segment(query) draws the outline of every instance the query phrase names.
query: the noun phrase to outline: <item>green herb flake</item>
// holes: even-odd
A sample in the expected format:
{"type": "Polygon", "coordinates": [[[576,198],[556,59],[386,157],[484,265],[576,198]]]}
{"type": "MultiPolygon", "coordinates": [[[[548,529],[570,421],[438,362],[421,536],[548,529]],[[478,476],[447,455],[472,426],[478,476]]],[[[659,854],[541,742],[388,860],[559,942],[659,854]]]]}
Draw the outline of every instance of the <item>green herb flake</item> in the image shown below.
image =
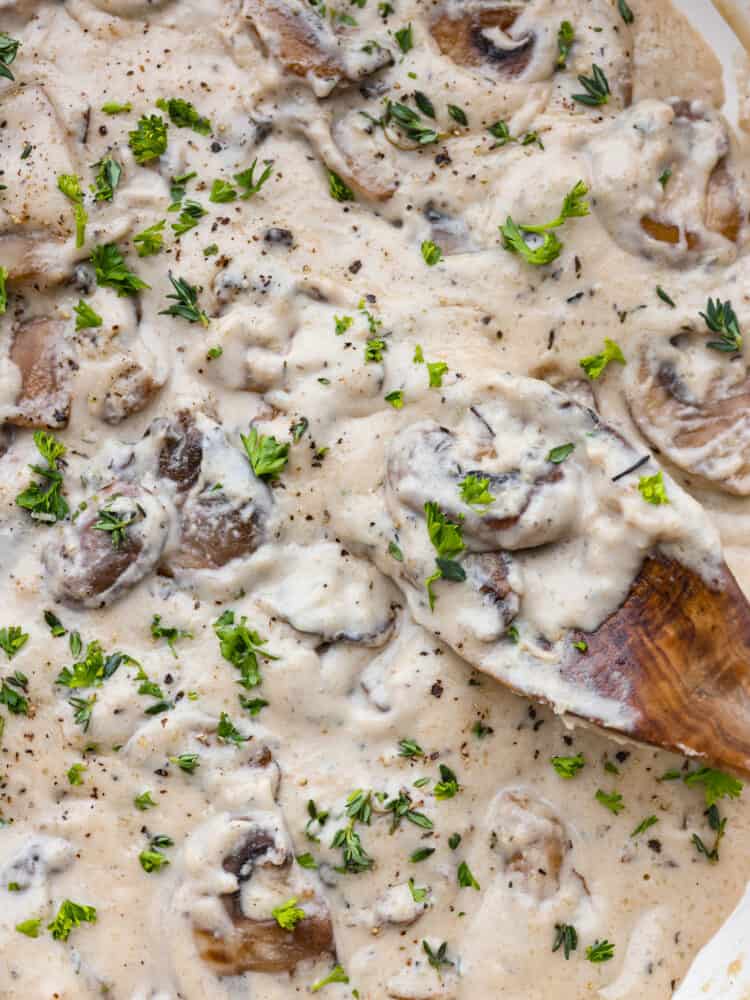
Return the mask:
{"type": "Polygon", "coordinates": [[[571,952],[577,950],[578,944],[578,935],[574,926],[562,923],[555,923],[555,936],[552,948],[553,953],[562,949],[565,959],[569,960],[571,952]]]}
{"type": "Polygon", "coordinates": [[[355,196],[353,191],[335,171],[328,169],[327,172],[330,196],[336,201],[342,203],[355,201],[355,196]]]}
{"type": "Polygon", "coordinates": [[[101,327],[103,323],[102,317],[83,299],[79,299],[78,303],[74,308],[74,312],[76,316],[75,329],[77,331],[84,329],[101,327]]]}
{"type": "Polygon", "coordinates": [[[72,930],[81,926],[83,922],[96,923],[97,915],[95,907],[77,903],[67,899],[61,903],[56,916],[47,926],[55,940],[66,941],[72,930]]]}
{"type": "Polygon", "coordinates": [[[611,793],[607,793],[600,789],[595,793],[595,799],[603,806],[615,815],[619,815],[625,808],[621,794],[616,792],[611,793]]]}
{"type": "Polygon", "coordinates": [[[645,501],[656,506],[670,503],[669,499],[667,495],[663,479],[663,474],[661,470],[656,475],[639,477],[638,490],[645,501]]]}
{"type": "Polygon", "coordinates": [[[156,106],[161,110],[167,113],[172,123],[179,128],[190,128],[197,133],[205,136],[211,133],[212,128],[210,120],[200,116],[198,112],[192,103],[180,98],[173,98],[166,100],[162,98],[156,101],[156,106]]]}
{"type": "Polygon", "coordinates": [[[167,123],[158,115],[143,116],[140,118],[136,128],[128,133],[129,145],[138,164],[146,164],[160,157],[167,150],[167,123]]]}
{"type": "Polygon", "coordinates": [[[575,449],[575,444],[571,443],[567,443],[551,449],[547,456],[547,461],[553,464],[560,464],[566,460],[572,453],[575,449]]]}
{"type": "Polygon", "coordinates": [[[625,365],[626,361],[621,349],[615,341],[605,338],[603,351],[598,354],[585,357],[579,361],[579,364],[589,379],[596,380],[600,378],[604,371],[610,363],[615,362],[625,365]]]}
{"type": "Polygon", "coordinates": [[[440,262],[443,258],[443,252],[439,245],[430,240],[426,240],[421,243],[421,252],[423,259],[428,266],[434,266],[440,262]]]}
{"type": "Polygon", "coordinates": [[[272,910],[272,915],[279,927],[285,930],[293,931],[298,924],[304,919],[306,915],[304,910],[297,906],[297,898],[292,897],[272,910]]]}
{"type": "Polygon", "coordinates": [[[567,779],[573,779],[585,765],[585,760],[582,753],[579,753],[574,756],[553,756],[550,761],[557,774],[562,778],[567,779]]]}

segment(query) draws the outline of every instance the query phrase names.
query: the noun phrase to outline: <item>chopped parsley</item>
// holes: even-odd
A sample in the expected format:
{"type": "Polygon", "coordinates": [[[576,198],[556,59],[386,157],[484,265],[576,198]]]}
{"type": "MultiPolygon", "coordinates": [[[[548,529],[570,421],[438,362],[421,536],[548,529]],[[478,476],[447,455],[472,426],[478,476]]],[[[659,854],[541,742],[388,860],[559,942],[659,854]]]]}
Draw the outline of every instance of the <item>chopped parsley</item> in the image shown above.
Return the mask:
{"type": "Polygon", "coordinates": [[[67,631],[59,619],[52,611],[46,610],[44,613],[44,618],[45,622],[49,628],[53,637],[60,637],[66,634],[67,631]]]}
{"type": "Polygon", "coordinates": [[[432,241],[426,240],[421,243],[421,252],[423,259],[428,266],[433,266],[439,263],[443,258],[443,253],[441,247],[432,241]]]}
{"type": "Polygon", "coordinates": [[[236,623],[234,611],[228,609],[212,624],[220,645],[220,651],[223,658],[239,670],[240,674],[239,684],[248,691],[261,683],[261,677],[258,656],[270,660],[277,658],[264,648],[266,641],[256,632],[247,628],[245,615],[236,623]]]}
{"type": "Polygon", "coordinates": [[[237,745],[247,741],[250,737],[244,737],[234,725],[226,712],[221,712],[220,719],[217,728],[217,737],[221,742],[228,743],[233,743],[237,745]]]}
{"type": "Polygon", "coordinates": [[[413,47],[413,30],[412,25],[410,22],[408,25],[394,32],[394,37],[399,48],[402,54],[407,54],[413,47]]]}
{"type": "Polygon", "coordinates": [[[128,113],[132,111],[132,105],[130,102],[122,103],[111,101],[113,102],[105,102],[101,107],[102,112],[109,115],[115,115],[123,113],[128,113]]]}
{"type": "Polygon", "coordinates": [[[462,566],[453,558],[464,550],[461,525],[451,521],[440,509],[437,503],[428,501],[425,505],[426,524],[430,540],[436,551],[436,571],[425,582],[430,608],[434,610],[435,596],[431,586],[439,579],[445,579],[454,582],[463,582],[466,578],[466,573],[462,566]]]}
{"type": "Polygon", "coordinates": [[[177,221],[170,225],[176,237],[180,236],[197,226],[200,219],[208,214],[201,204],[191,199],[187,199],[182,205],[177,221]]]}
{"type": "Polygon", "coordinates": [[[440,801],[452,798],[460,791],[460,786],[454,772],[444,764],[439,764],[440,780],[435,784],[433,792],[435,798],[440,801]]]}
{"type": "Polygon", "coordinates": [[[156,804],[152,798],[150,790],[146,790],[134,797],[134,804],[137,809],[141,811],[145,811],[151,808],[155,808],[156,804]]]}
{"type": "Polygon", "coordinates": [[[425,860],[435,852],[435,848],[426,847],[416,849],[410,856],[408,860],[412,863],[419,863],[425,860]]]}
{"type": "Polygon", "coordinates": [[[84,329],[100,327],[103,322],[102,317],[86,302],[80,298],[78,303],[74,308],[74,312],[76,316],[75,329],[77,331],[84,329]]]}
{"type": "Polygon", "coordinates": [[[585,357],[579,361],[579,364],[589,379],[594,380],[600,378],[604,371],[611,362],[616,362],[624,365],[626,361],[622,351],[618,344],[613,340],[605,338],[603,351],[597,354],[585,357]]]}
{"type": "Polygon", "coordinates": [[[572,25],[568,20],[562,21],[558,30],[557,37],[558,54],[556,62],[557,68],[562,69],[566,68],[568,56],[572,47],[574,40],[574,30],[572,25]]]}
{"type": "Polygon", "coordinates": [[[317,992],[327,985],[334,983],[349,983],[349,978],[342,967],[337,964],[329,974],[329,975],[315,982],[310,988],[313,993],[317,992]]]}
{"type": "Polygon", "coordinates": [[[595,794],[596,800],[615,815],[619,815],[625,808],[621,794],[616,792],[611,793],[607,793],[600,789],[595,794]]]}
{"type": "Polygon", "coordinates": [[[0,35],[0,77],[13,81],[15,79],[13,74],[9,68],[16,58],[18,50],[22,43],[18,40],[11,37],[3,31],[0,35]]]}
{"type": "Polygon", "coordinates": [[[279,927],[285,930],[293,931],[298,924],[304,919],[306,915],[304,910],[297,906],[297,898],[292,897],[272,910],[272,915],[279,927]]]}
{"type": "Polygon", "coordinates": [[[371,869],[374,864],[374,860],[367,852],[363,846],[359,835],[354,828],[355,819],[351,819],[347,825],[336,832],[331,842],[331,847],[340,848],[342,852],[343,864],[339,871],[351,873],[360,873],[371,869]]]}
{"type": "Polygon", "coordinates": [[[386,110],[381,122],[384,126],[392,122],[411,140],[419,145],[425,145],[436,143],[439,138],[437,131],[431,126],[425,125],[420,115],[405,104],[388,100],[386,104],[386,110]]]}
{"type": "Polygon", "coordinates": [[[464,110],[460,106],[450,104],[446,107],[451,118],[461,126],[467,127],[469,123],[468,118],[464,110]]]}
{"type": "Polygon", "coordinates": [[[574,756],[553,756],[550,761],[557,774],[562,778],[567,779],[574,778],[585,765],[585,760],[582,753],[579,753],[574,756]]]}
{"type": "Polygon", "coordinates": [[[424,757],[425,755],[424,751],[418,743],[414,740],[405,738],[400,740],[398,745],[399,749],[398,756],[406,758],[411,758],[424,757]]]}
{"type": "Polygon", "coordinates": [[[412,802],[410,794],[403,789],[397,796],[387,801],[384,806],[385,811],[392,813],[390,832],[394,833],[400,826],[403,819],[404,819],[423,829],[431,830],[434,826],[433,822],[424,814],[412,809],[412,802]]]}
{"type": "Polygon", "coordinates": [[[642,820],[630,834],[630,838],[635,838],[648,830],[659,822],[658,817],[651,815],[642,820]]]}
{"type": "Polygon", "coordinates": [[[135,130],[129,132],[129,145],[138,164],[143,164],[153,161],[162,155],[167,150],[167,123],[158,115],[144,116],[140,118],[135,130]]]}
{"type": "Polygon", "coordinates": [[[46,462],[45,466],[33,464],[29,466],[33,472],[42,477],[42,481],[34,481],[16,497],[16,504],[29,512],[33,519],[49,524],[62,520],[69,512],[69,507],[62,493],[63,476],[59,469],[66,450],[65,445],[48,432],[38,430],[34,432],[33,439],[39,453],[46,462]]]}
{"type": "Polygon", "coordinates": [[[414,880],[411,876],[408,880],[408,885],[410,893],[414,902],[419,903],[424,902],[428,893],[428,889],[425,887],[421,888],[416,886],[414,880]]]}
{"type": "Polygon", "coordinates": [[[633,23],[634,19],[634,15],[632,11],[625,0],[617,0],[618,10],[624,22],[629,25],[633,23]]]}
{"type": "Polygon", "coordinates": [[[20,933],[32,938],[37,938],[40,932],[41,920],[40,918],[30,918],[15,925],[15,930],[20,933]]]}
{"type": "Polygon", "coordinates": [[[706,804],[709,808],[722,798],[726,797],[734,799],[739,797],[743,789],[743,783],[738,779],[722,771],[707,767],[703,767],[697,770],[687,773],[682,780],[690,787],[702,786],[704,788],[706,804]]]}
{"type": "Polygon", "coordinates": [[[384,396],[384,400],[390,404],[394,409],[398,410],[402,409],[404,405],[403,390],[393,390],[384,396]]]}
{"type": "Polygon", "coordinates": [[[168,114],[171,121],[177,128],[190,128],[194,131],[204,136],[210,134],[212,129],[210,120],[201,116],[192,103],[180,98],[165,99],[161,98],[156,101],[157,107],[168,114]]]}
{"type": "Polygon", "coordinates": [[[268,436],[259,434],[255,427],[251,427],[248,435],[240,435],[246,454],[255,475],[259,478],[276,479],[286,466],[288,459],[290,444],[278,442],[273,435],[268,436]]]}
{"type": "Polygon", "coordinates": [[[60,174],[57,179],[57,185],[59,189],[74,205],[74,214],[76,230],[76,247],[83,247],[85,240],[85,229],[88,217],[83,205],[83,192],[80,185],[80,178],[74,174],[60,174]]]}
{"type": "Polygon", "coordinates": [[[80,763],[75,763],[68,769],[67,774],[68,781],[71,786],[81,786],[83,783],[83,773],[86,769],[85,764],[78,762],[80,763]]]}
{"type": "Polygon", "coordinates": [[[67,899],[62,902],[56,915],[52,922],[47,925],[47,929],[51,931],[54,940],[67,941],[72,930],[81,926],[83,922],[96,923],[97,913],[95,907],[77,903],[67,899]]]}
{"type": "Polygon", "coordinates": [[[254,174],[258,160],[256,158],[248,169],[234,175],[234,179],[240,187],[245,189],[240,197],[245,200],[249,199],[259,192],[267,181],[272,175],[273,171],[273,162],[267,162],[265,167],[256,182],[254,174]]]}
{"type": "Polygon", "coordinates": [[[445,966],[453,966],[454,962],[447,958],[447,942],[443,941],[437,949],[433,950],[427,941],[423,939],[422,943],[423,949],[428,959],[429,964],[438,971],[445,966]]]}
{"type": "Polygon", "coordinates": [[[163,248],[163,231],[165,224],[165,220],[161,220],[134,236],[133,239],[139,257],[144,257],[158,254],[163,248]]]}
{"type": "Polygon", "coordinates": [[[469,473],[465,477],[458,485],[462,500],[469,506],[474,507],[486,507],[495,502],[496,497],[491,494],[488,489],[490,481],[488,477],[481,477],[474,473],[469,473]]]}
{"type": "Polygon", "coordinates": [[[466,862],[461,862],[458,867],[457,872],[457,877],[458,885],[463,888],[473,888],[476,890],[480,890],[480,886],[475,878],[466,862]]]}
{"type": "Polygon", "coordinates": [[[331,169],[327,169],[330,196],[336,201],[341,203],[355,201],[355,196],[353,191],[337,173],[331,169]]]}
{"type": "Polygon", "coordinates": [[[28,691],[28,677],[17,669],[13,674],[3,679],[0,688],[0,704],[4,704],[13,715],[29,715],[29,703],[26,695],[28,691]]]}
{"type": "Polygon", "coordinates": [[[249,699],[244,696],[240,695],[239,700],[241,707],[248,711],[252,717],[259,715],[262,709],[270,704],[268,701],[262,698],[249,699]]]}
{"type": "Polygon", "coordinates": [[[91,254],[90,261],[94,266],[97,285],[113,288],[120,297],[134,295],[141,290],[151,288],[148,284],[127,268],[124,257],[116,244],[110,243],[94,247],[91,254]]]}
{"type": "Polygon", "coordinates": [[[7,288],[6,284],[8,276],[8,270],[4,267],[0,266],[0,315],[5,314],[7,307],[7,288]]]}
{"type": "Polygon", "coordinates": [[[672,170],[670,167],[666,167],[661,173],[658,178],[658,182],[662,187],[664,190],[672,175],[672,170]]]}
{"type": "Polygon", "coordinates": [[[139,862],[144,871],[148,873],[158,872],[164,867],[170,864],[169,858],[163,852],[156,848],[151,847],[139,853],[139,862]]]}
{"type": "Polygon", "coordinates": [[[587,960],[593,963],[602,963],[610,960],[614,957],[615,945],[605,940],[600,941],[596,939],[595,944],[586,948],[586,956],[587,960]]]}
{"type": "Polygon", "coordinates": [[[177,756],[172,756],[168,759],[186,773],[194,773],[200,765],[200,761],[199,754],[195,753],[183,753],[177,756]]]}
{"type": "Polygon", "coordinates": [[[655,289],[658,297],[666,304],[672,308],[677,307],[674,301],[664,289],[658,284],[655,289]]]}
{"type": "Polygon", "coordinates": [[[193,638],[193,634],[189,630],[185,630],[175,627],[165,626],[161,624],[161,616],[155,614],[151,622],[150,631],[152,638],[156,639],[165,638],[170,650],[175,658],[177,658],[177,654],[174,648],[174,643],[181,638],[193,638]]]}
{"type": "Polygon", "coordinates": [[[237,192],[235,188],[225,180],[217,179],[213,181],[209,197],[209,201],[213,203],[229,203],[235,201],[237,197],[237,192]]]}
{"type": "Polygon", "coordinates": [[[651,476],[644,476],[639,478],[638,487],[639,492],[645,501],[656,506],[669,503],[669,499],[667,495],[663,480],[663,473],[661,471],[651,476]]]}
{"type": "Polygon", "coordinates": [[[549,223],[536,225],[530,224],[517,225],[511,217],[507,217],[505,225],[500,227],[504,248],[511,252],[520,254],[529,263],[537,266],[547,264],[556,259],[562,250],[563,245],[552,230],[561,226],[570,218],[583,217],[589,215],[589,205],[585,198],[589,190],[583,181],[578,181],[565,196],[559,215],[549,223]],[[542,238],[542,242],[536,246],[531,246],[526,238],[529,233],[542,238]]]}
{"type": "Polygon", "coordinates": [[[547,461],[553,464],[560,464],[568,458],[575,449],[575,444],[571,443],[567,443],[551,449],[547,456],[547,461]]]}
{"type": "Polygon", "coordinates": [[[29,638],[29,634],[24,632],[20,626],[13,625],[0,628],[0,647],[6,654],[9,661],[23,648],[29,638]]]}
{"type": "Polygon", "coordinates": [[[698,834],[693,834],[691,840],[698,853],[704,855],[709,862],[713,864],[718,863],[719,859],[719,847],[725,835],[727,822],[726,818],[721,818],[717,806],[713,803],[705,812],[710,828],[715,834],[714,845],[709,849],[698,834]]]}
{"type": "Polygon", "coordinates": [[[75,696],[68,699],[68,703],[74,711],[74,722],[82,727],[85,733],[89,728],[94,706],[96,701],[96,695],[94,694],[87,698],[83,698],[75,696]]]}
{"type": "Polygon", "coordinates": [[[99,509],[97,519],[93,525],[93,529],[110,533],[111,544],[114,549],[118,549],[125,543],[127,528],[144,516],[144,511],[139,505],[133,504],[126,498],[116,495],[106,505],[99,509]]]}
{"type": "Polygon", "coordinates": [[[94,195],[94,201],[112,201],[121,178],[122,168],[118,162],[110,157],[106,157],[94,164],[96,171],[94,182],[90,189],[94,195]]]}

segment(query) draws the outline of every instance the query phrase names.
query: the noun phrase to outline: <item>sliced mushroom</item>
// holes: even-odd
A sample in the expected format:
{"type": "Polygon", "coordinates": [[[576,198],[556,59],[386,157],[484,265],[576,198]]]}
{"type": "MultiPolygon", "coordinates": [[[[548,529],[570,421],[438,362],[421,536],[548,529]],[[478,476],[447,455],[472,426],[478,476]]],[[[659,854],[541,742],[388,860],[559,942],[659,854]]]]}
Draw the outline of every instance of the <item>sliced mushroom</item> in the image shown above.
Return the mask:
{"type": "Polygon", "coordinates": [[[511,30],[524,9],[521,5],[504,4],[491,8],[477,4],[464,4],[455,11],[451,9],[441,14],[431,25],[431,34],[441,52],[459,65],[473,67],[484,66],[503,76],[512,78],[521,76],[530,63],[535,43],[534,33],[528,32],[514,38],[511,30]]]}
{"type": "Polygon", "coordinates": [[[183,571],[217,570],[234,560],[248,557],[264,542],[273,505],[271,491],[263,481],[255,477],[245,454],[229,442],[222,428],[204,415],[196,419],[183,412],[176,420],[151,431],[163,436],[157,461],[159,474],[174,484],[179,512],[179,530],[177,540],[164,554],[162,569],[169,576],[183,571]]]}
{"type": "Polygon", "coordinates": [[[75,366],[72,352],[65,339],[65,323],[48,318],[41,318],[26,322],[18,327],[14,334],[9,356],[11,361],[18,369],[21,376],[21,384],[14,408],[4,417],[11,423],[19,426],[56,429],[67,426],[71,404],[71,376],[75,366]]]}
{"type": "Polygon", "coordinates": [[[351,52],[345,38],[339,37],[313,8],[296,0],[246,0],[246,14],[264,46],[291,76],[311,80],[315,91],[323,97],[343,81],[354,82],[391,63],[392,57],[387,49],[373,46],[369,53],[363,51],[360,44],[350,47],[357,50],[351,52]]]}
{"type": "Polygon", "coordinates": [[[99,608],[113,603],[155,569],[165,545],[169,528],[169,517],[163,504],[155,495],[132,483],[116,481],[88,501],[87,507],[75,521],[64,524],[57,539],[50,543],[44,553],[48,587],[55,598],[72,606],[99,608]],[[121,533],[116,534],[101,527],[102,509],[108,509],[127,525],[121,533]]]}
{"type": "Polygon", "coordinates": [[[552,807],[541,799],[520,789],[511,789],[502,792],[492,804],[488,819],[490,848],[501,857],[507,877],[513,887],[539,900],[548,899],[559,891],[563,865],[570,848],[570,843],[561,820],[552,807]]]}
{"type": "Polygon", "coordinates": [[[209,929],[194,925],[193,934],[200,957],[219,976],[235,976],[247,972],[293,972],[299,963],[319,958],[335,951],[333,930],[327,907],[313,880],[294,866],[291,845],[280,829],[249,819],[240,822],[245,836],[223,859],[223,870],[235,877],[237,889],[221,896],[227,920],[223,929],[209,929]],[[254,881],[262,882],[261,898],[265,900],[274,893],[280,902],[292,897],[297,899],[307,915],[291,930],[284,929],[270,916],[261,916],[252,895],[254,881]]]}
{"type": "Polygon", "coordinates": [[[112,378],[102,401],[101,418],[107,424],[116,425],[133,415],[140,412],[150,404],[163,384],[158,380],[138,362],[126,362],[112,378]]]}
{"type": "Polygon", "coordinates": [[[672,264],[679,264],[689,254],[707,254],[729,260],[735,257],[746,213],[739,182],[735,173],[728,129],[720,115],[700,102],[675,100],[665,102],[647,99],[608,124],[591,145],[597,212],[615,240],[630,252],[659,257],[672,264]]]}
{"type": "Polygon", "coordinates": [[[158,458],[158,474],[174,482],[179,495],[187,492],[196,482],[200,474],[203,452],[202,435],[189,411],[181,411],[173,421],[169,421],[163,431],[163,441],[158,458]]]}
{"type": "Polygon", "coordinates": [[[706,331],[696,335],[685,333],[669,341],[649,339],[642,344],[637,363],[626,376],[627,400],[632,417],[647,440],[678,467],[711,483],[726,492],[743,496],[750,495],[750,376],[742,358],[735,359],[706,347],[711,335],[706,331]]]}

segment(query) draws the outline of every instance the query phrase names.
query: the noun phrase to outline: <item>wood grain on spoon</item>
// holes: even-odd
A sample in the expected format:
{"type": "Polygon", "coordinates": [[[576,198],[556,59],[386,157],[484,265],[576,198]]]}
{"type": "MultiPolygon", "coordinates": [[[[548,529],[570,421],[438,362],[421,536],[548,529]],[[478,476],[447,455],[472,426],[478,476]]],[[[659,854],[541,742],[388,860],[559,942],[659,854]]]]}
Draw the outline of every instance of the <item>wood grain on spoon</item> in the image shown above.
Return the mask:
{"type": "Polygon", "coordinates": [[[750,776],[750,606],[725,563],[715,586],[677,562],[657,555],[647,557],[623,605],[593,633],[580,633],[575,637],[588,643],[588,651],[562,668],[566,679],[594,689],[598,694],[616,698],[632,709],[637,718],[629,735],[638,740],[678,752],[703,756],[718,765],[750,776]]]}

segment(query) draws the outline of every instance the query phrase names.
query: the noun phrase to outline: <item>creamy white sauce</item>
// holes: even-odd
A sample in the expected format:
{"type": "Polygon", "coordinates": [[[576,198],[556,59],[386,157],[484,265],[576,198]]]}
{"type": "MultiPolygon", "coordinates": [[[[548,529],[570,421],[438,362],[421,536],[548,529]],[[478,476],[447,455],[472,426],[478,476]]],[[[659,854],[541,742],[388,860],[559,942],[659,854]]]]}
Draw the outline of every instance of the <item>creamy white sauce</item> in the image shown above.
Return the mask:
{"type": "Polygon", "coordinates": [[[710,865],[690,843],[693,832],[711,843],[701,788],[655,780],[682,759],[577,727],[507,691],[497,680],[628,732],[628,709],[562,681],[556,666],[573,629],[593,630],[621,604],[646,553],[658,548],[710,578],[724,553],[747,590],[746,414],[698,442],[675,443],[675,406],[649,394],[659,363],[672,362],[697,405],[684,419],[704,430],[705,406],[744,390],[745,362],[707,351],[701,313],[709,296],[731,301],[746,329],[746,150],[713,108],[721,103],[720,67],[670,4],[634,1],[631,27],[608,0],[532,0],[510,26],[485,25],[478,43],[486,58],[464,64],[450,51],[466,14],[493,6],[396,0],[386,19],[375,2],[339,8],[359,24],[333,28],[305,3],[105,0],[30,1],[2,7],[0,28],[21,41],[12,82],[2,81],[0,265],[10,269],[8,309],[0,321],[0,421],[21,425],[0,437],[1,626],[19,625],[30,637],[2,672],[26,674],[30,715],[3,712],[0,854],[0,995],[7,998],[284,999],[305,994],[339,963],[349,978],[320,990],[327,997],[663,1000],[671,995],[697,953],[731,912],[750,874],[750,813],[744,800],[718,803],[729,822],[718,865],[710,865]],[[48,528],[15,504],[39,460],[30,428],[41,412],[65,446],[64,490],[73,518],[48,528]],[[591,212],[560,227],[561,256],[540,269],[502,249],[498,225],[549,223],[578,179],[588,184],[591,212]],[[127,137],[158,99],[180,97],[212,122],[208,136],[170,123],[165,154],[139,167],[127,137]],[[462,521],[467,581],[436,583],[434,612],[423,583],[435,566],[424,518],[425,500],[462,521]],[[316,943],[275,971],[240,971],[260,939],[289,944],[272,911],[295,898],[316,943]],[[387,98],[414,106],[415,89],[433,101],[439,141],[413,149],[394,126],[374,126],[387,98]],[[215,624],[228,609],[256,635],[260,681],[254,686],[222,655],[215,624]],[[88,256],[113,241],[149,288],[129,298],[96,284],[88,256]],[[372,789],[372,820],[353,825],[373,866],[345,873],[334,835],[348,826],[347,797],[372,789]],[[95,643],[128,656],[106,680],[70,690],[54,681],[95,643]],[[251,426],[291,446],[277,483],[254,476],[240,440],[251,426]],[[485,515],[462,506],[451,464],[502,480],[485,515]],[[213,180],[232,181],[255,160],[273,175],[250,200],[208,201],[213,180]],[[169,272],[195,286],[209,326],[168,316],[169,272]],[[184,191],[207,211],[192,230],[174,235],[173,178],[194,172],[184,191]],[[65,898],[96,908],[97,917],[56,942],[46,928],[65,898]],[[32,334],[50,384],[24,404],[21,344],[32,334]],[[85,246],[75,247],[73,204],[56,187],[59,174],[79,174],[88,218],[85,246]],[[627,361],[586,384],[578,360],[601,351],[605,337],[618,341],[627,361]],[[610,103],[594,110],[572,100],[595,61],[609,78],[610,103]],[[92,200],[93,164],[110,154],[123,168],[112,202],[92,200]],[[109,536],[93,527],[106,503],[126,521],[123,566],[114,568],[109,536]],[[282,16],[294,7],[310,65],[294,68],[282,16]],[[510,591],[497,603],[477,595],[500,551],[510,591]],[[636,485],[663,466],[669,505],[646,504],[636,485]],[[164,219],[164,251],[140,258],[132,237],[164,219]],[[156,834],[170,837],[162,870],[146,873],[138,859],[156,834]],[[556,924],[575,925],[580,943],[568,960],[552,950],[556,924]],[[573,781],[558,777],[549,758],[583,753],[586,765],[573,781]],[[576,34],[565,68],[556,71],[558,26],[569,19],[576,34]],[[541,142],[497,144],[487,128],[502,119],[515,139],[536,131],[541,142]],[[357,192],[352,203],[330,198],[326,166],[357,192]],[[74,308],[83,297],[103,325],[76,331],[74,308]],[[604,938],[616,945],[611,962],[589,963],[585,949],[604,938]],[[625,810],[616,816],[595,799],[596,790],[621,793],[625,810]],[[435,432],[449,444],[445,466],[420,442],[435,432]],[[550,448],[577,445],[548,484],[550,448]],[[442,764],[461,786],[452,798],[435,793],[442,764]],[[445,259],[428,268],[419,250],[423,239],[440,244],[445,259]],[[153,617],[181,633],[171,646],[150,634],[153,617]],[[419,344],[426,362],[447,364],[438,387],[414,355],[419,344]],[[385,808],[407,792],[417,823],[385,808]],[[68,700],[93,698],[86,730],[68,700]],[[642,228],[644,215],[675,229],[657,239],[642,228]],[[526,61],[514,77],[498,54],[524,52],[526,61]],[[132,111],[110,117],[99,110],[105,101],[131,102],[132,111]],[[69,635],[52,637],[43,612],[55,611],[69,635]],[[412,24],[413,48],[403,54],[393,33],[412,24]],[[631,477],[611,480],[646,453],[653,457],[631,477]],[[364,360],[370,338],[383,339],[379,360],[364,360]],[[426,752],[410,759],[398,753],[407,738],[426,752]],[[140,811],[133,801],[148,789],[156,806],[140,811]],[[514,522],[488,529],[494,508],[514,522]],[[480,888],[458,884],[463,862],[480,888]],[[649,815],[659,821],[639,837],[631,833],[649,815]],[[36,939],[14,928],[38,918],[36,939]],[[465,128],[447,110],[453,103],[468,115],[465,128]],[[424,945],[448,958],[437,970],[424,945]],[[197,753],[192,773],[174,761],[197,753]],[[317,869],[292,860],[311,853],[317,869]]]}

